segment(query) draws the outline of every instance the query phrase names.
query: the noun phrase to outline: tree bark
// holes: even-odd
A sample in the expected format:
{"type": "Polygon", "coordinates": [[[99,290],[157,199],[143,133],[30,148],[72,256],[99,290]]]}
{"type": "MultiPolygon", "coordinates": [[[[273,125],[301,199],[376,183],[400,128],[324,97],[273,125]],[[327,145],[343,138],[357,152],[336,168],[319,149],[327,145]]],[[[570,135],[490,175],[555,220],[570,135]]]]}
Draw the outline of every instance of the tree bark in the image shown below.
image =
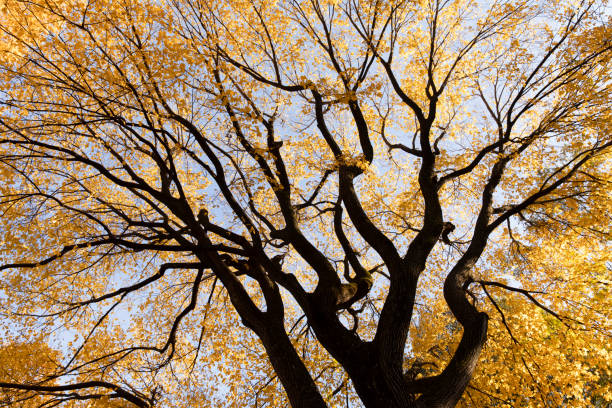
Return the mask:
{"type": "Polygon", "coordinates": [[[272,330],[267,329],[259,335],[267,354],[274,369],[286,392],[292,408],[326,408],[328,407],[311,376],[296,351],[283,328],[278,328],[283,331],[281,336],[278,330],[272,330]]]}
{"type": "Polygon", "coordinates": [[[474,321],[464,327],[462,338],[454,355],[446,369],[437,377],[425,384],[421,398],[417,401],[416,408],[453,408],[460,399],[471,379],[479,358],[483,346],[486,340],[488,317],[485,313],[478,313],[474,321]]]}

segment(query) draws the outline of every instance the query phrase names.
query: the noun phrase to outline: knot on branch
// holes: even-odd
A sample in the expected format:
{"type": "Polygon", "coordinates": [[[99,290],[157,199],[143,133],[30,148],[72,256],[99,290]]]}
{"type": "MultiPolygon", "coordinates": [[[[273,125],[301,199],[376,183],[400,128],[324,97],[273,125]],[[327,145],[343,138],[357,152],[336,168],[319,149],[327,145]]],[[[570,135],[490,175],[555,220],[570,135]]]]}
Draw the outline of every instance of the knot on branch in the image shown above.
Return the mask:
{"type": "Polygon", "coordinates": [[[209,213],[207,209],[203,208],[201,208],[198,213],[197,218],[198,222],[204,227],[206,228],[210,221],[209,220],[209,213]]]}
{"type": "Polygon", "coordinates": [[[336,304],[338,309],[347,309],[359,300],[365,297],[372,287],[374,279],[369,271],[363,271],[365,272],[355,277],[350,283],[341,285],[336,295],[336,304]]]}
{"type": "Polygon", "coordinates": [[[272,152],[275,152],[279,150],[283,145],[283,141],[270,141],[268,144],[268,150],[272,152]]]}
{"type": "Polygon", "coordinates": [[[282,268],[285,256],[288,254],[284,253],[275,256],[271,258],[271,260],[274,264],[276,266],[279,268],[282,268]]]}
{"type": "Polygon", "coordinates": [[[282,229],[278,230],[274,230],[270,231],[270,237],[273,239],[277,239],[286,241],[288,239],[289,233],[286,229],[282,229]]]}
{"type": "Polygon", "coordinates": [[[451,245],[451,242],[449,238],[449,234],[453,232],[456,228],[455,225],[450,222],[444,222],[441,234],[442,241],[447,245],[451,245]]]}

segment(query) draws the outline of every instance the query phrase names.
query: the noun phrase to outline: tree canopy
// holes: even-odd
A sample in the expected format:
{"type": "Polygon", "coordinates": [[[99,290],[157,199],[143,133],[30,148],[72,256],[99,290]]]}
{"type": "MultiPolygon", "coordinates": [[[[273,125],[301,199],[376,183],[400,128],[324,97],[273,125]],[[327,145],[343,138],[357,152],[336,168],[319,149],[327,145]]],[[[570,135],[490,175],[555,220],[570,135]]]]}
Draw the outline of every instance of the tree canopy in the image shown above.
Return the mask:
{"type": "Polygon", "coordinates": [[[610,73],[612,26],[606,2],[557,0],[2,0],[0,12],[0,287],[0,406],[39,407],[385,407],[604,407],[612,403],[610,293],[612,258],[610,248],[612,201],[610,73]]]}

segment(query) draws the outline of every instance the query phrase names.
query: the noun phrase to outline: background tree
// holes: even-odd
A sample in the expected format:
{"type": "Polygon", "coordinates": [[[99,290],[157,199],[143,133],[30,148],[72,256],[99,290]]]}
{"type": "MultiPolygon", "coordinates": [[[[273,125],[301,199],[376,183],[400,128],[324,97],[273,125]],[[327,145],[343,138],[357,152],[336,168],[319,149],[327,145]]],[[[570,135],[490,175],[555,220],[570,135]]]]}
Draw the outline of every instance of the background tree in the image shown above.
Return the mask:
{"type": "Polygon", "coordinates": [[[3,0],[1,13],[0,150],[2,232],[0,299],[7,326],[2,349],[24,345],[48,355],[33,376],[19,378],[3,373],[0,382],[10,404],[18,397],[48,405],[186,406],[231,405],[280,406],[454,407],[459,401],[466,406],[542,406],[609,401],[609,260],[604,249],[609,236],[610,132],[610,23],[603,4],[592,2],[522,1],[257,1],[3,0]],[[574,376],[547,374],[566,364],[580,369],[574,376]],[[531,391],[516,396],[517,380],[531,391]],[[273,393],[281,384],[287,397],[273,393]]]}

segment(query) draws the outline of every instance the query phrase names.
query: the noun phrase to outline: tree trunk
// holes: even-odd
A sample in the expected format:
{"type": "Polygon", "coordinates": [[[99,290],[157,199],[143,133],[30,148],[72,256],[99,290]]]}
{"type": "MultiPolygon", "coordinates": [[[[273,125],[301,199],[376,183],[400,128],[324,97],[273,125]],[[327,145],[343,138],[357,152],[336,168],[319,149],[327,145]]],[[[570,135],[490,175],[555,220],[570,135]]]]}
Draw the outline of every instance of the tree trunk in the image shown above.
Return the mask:
{"type": "Polygon", "coordinates": [[[416,408],[453,408],[460,399],[471,379],[486,339],[487,332],[488,316],[484,313],[479,313],[471,324],[465,326],[462,338],[453,357],[444,371],[426,386],[421,397],[417,402],[416,408]]]}
{"type": "Polygon", "coordinates": [[[286,392],[292,408],[328,408],[311,376],[290,341],[284,329],[280,328],[282,335],[278,331],[267,329],[265,333],[261,333],[259,337],[262,341],[267,354],[274,369],[286,392]]]}

